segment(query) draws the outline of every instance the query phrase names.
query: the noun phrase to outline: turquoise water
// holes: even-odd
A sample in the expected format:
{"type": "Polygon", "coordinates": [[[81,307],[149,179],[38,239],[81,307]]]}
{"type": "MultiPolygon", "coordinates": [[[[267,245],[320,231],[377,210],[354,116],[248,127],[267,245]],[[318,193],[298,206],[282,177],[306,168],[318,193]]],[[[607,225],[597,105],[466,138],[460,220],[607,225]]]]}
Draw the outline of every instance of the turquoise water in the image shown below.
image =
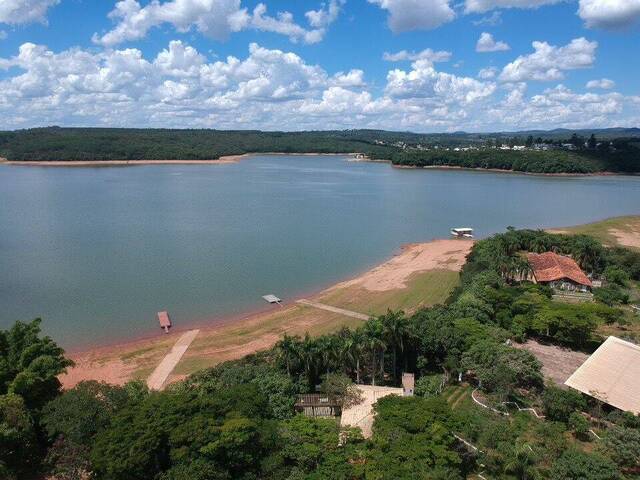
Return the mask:
{"type": "Polygon", "coordinates": [[[18,319],[44,318],[44,330],[67,348],[159,333],[155,312],[167,308],[177,326],[208,322],[265,306],[261,296],[271,292],[286,300],[307,293],[364,270],[390,256],[403,244],[447,236],[451,226],[472,226],[481,237],[508,227],[569,226],[616,215],[640,213],[640,177],[545,177],[463,171],[394,169],[385,164],[347,162],[342,156],[261,156],[226,165],[155,165],[128,167],[66,168],[0,166],[0,328],[6,328],[18,319]]]}

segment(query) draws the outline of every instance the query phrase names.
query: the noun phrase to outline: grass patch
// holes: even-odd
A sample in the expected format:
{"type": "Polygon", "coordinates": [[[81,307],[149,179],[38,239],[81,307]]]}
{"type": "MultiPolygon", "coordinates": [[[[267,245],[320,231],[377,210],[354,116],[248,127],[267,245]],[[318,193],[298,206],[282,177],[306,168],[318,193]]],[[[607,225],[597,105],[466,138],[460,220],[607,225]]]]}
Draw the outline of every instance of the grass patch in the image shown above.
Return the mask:
{"type": "Polygon", "coordinates": [[[150,346],[124,353],[120,357],[121,360],[126,363],[136,359],[138,357],[144,356],[149,353],[159,353],[160,350],[164,350],[166,348],[165,345],[152,345],[150,346]]]}
{"type": "Polygon", "coordinates": [[[603,244],[611,246],[623,246],[637,250],[640,248],[621,244],[612,231],[635,234],[634,233],[640,232],[640,216],[621,216],[587,224],[563,228],[548,230],[551,232],[574,234],[583,234],[591,236],[601,241],[603,244]]]}
{"type": "Polygon", "coordinates": [[[324,294],[321,294],[318,301],[334,306],[372,315],[384,314],[388,309],[412,312],[423,306],[429,306],[444,302],[450,293],[459,283],[459,272],[447,270],[431,270],[412,274],[407,283],[407,288],[384,291],[371,291],[359,286],[353,286],[331,290],[324,294]]]}

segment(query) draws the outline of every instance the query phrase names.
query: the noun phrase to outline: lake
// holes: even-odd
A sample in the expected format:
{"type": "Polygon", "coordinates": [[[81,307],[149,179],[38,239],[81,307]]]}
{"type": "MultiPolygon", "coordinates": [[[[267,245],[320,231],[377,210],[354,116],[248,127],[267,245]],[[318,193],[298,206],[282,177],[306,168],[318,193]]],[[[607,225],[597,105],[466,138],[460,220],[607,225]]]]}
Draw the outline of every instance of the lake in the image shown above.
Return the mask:
{"type": "Polygon", "coordinates": [[[360,272],[392,255],[402,244],[449,236],[450,226],[474,226],[479,237],[502,231],[508,226],[523,227],[564,226],[589,222],[612,216],[640,213],[640,178],[615,176],[549,177],[471,171],[398,169],[379,163],[348,162],[345,156],[256,156],[231,165],[146,165],[127,167],[50,167],[0,166],[0,328],[8,328],[14,321],[43,317],[43,329],[65,347],[77,347],[160,333],[155,313],[166,308],[177,326],[203,323],[265,306],[261,296],[271,292],[286,300],[308,293],[360,272]]]}

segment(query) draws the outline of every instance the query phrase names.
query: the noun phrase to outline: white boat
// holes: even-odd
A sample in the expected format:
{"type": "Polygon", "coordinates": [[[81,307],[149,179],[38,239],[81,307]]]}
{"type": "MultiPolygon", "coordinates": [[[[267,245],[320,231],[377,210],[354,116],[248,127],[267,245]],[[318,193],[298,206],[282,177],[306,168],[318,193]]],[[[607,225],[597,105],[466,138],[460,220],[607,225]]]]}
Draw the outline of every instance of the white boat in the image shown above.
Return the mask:
{"type": "Polygon", "coordinates": [[[473,233],[473,229],[471,228],[464,228],[458,227],[460,228],[452,228],[451,231],[451,235],[457,238],[474,238],[473,233]]]}

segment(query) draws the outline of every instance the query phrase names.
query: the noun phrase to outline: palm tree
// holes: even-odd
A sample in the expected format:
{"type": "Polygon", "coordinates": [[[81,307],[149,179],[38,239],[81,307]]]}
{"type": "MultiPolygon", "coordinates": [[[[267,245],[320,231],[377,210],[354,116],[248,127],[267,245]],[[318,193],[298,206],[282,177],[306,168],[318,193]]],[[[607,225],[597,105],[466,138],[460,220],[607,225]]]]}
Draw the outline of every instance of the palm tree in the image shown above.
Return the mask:
{"type": "Polygon", "coordinates": [[[364,325],[363,331],[365,348],[371,356],[371,365],[372,385],[375,385],[375,379],[378,360],[378,355],[381,355],[381,372],[384,379],[384,350],[386,346],[383,339],[382,323],[377,319],[371,317],[364,325]]]}
{"type": "Polygon", "coordinates": [[[356,375],[356,383],[360,385],[360,361],[363,350],[363,336],[360,329],[354,330],[347,330],[345,335],[342,336],[342,360],[354,370],[356,375]]]}
{"type": "Polygon", "coordinates": [[[504,466],[506,473],[512,473],[520,480],[529,480],[538,478],[538,472],[535,468],[535,466],[537,459],[533,449],[527,443],[517,443],[511,453],[510,457],[504,466]]]}
{"type": "Polygon", "coordinates": [[[310,386],[314,386],[315,375],[318,362],[318,349],[317,343],[307,332],[299,347],[299,354],[303,364],[309,385],[310,386]]]}
{"type": "Polygon", "coordinates": [[[393,373],[394,380],[397,380],[397,356],[398,352],[403,353],[404,351],[405,340],[407,331],[407,323],[403,311],[392,312],[390,309],[387,313],[379,318],[383,328],[383,337],[386,344],[391,346],[392,351],[393,373]]]}
{"type": "Polygon", "coordinates": [[[296,335],[294,336],[289,336],[286,332],[282,339],[276,343],[276,348],[278,352],[278,357],[283,361],[286,366],[287,374],[291,376],[291,366],[293,363],[299,356],[298,348],[300,343],[300,337],[296,335]]]}

